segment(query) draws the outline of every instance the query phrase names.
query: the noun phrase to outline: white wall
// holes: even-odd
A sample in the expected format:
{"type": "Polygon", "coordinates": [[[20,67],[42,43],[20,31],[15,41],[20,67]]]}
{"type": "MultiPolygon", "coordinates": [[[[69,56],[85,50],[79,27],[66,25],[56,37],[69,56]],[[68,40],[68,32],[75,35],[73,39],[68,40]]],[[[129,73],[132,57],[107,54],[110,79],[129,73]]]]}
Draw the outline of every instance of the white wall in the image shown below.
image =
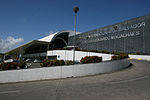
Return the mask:
{"type": "Polygon", "coordinates": [[[133,59],[146,60],[150,60],[150,55],[129,55],[130,58],[133,59]]]}
{"type": "Polygon", "coordinates": [[[73,76],[74,77],[80,76],[93,75],[97,74],[110,72],[122,69],[128,67],[130,63],[128,59],[125,59],[121,60],[111,61],[98,63],[86,64],[81,64],[66,66],[49,67],[41,68],[30,69],[14,70],[4,71],[0,71],[0,83],[14,82],[29,81],[39,80],[50,79],[55,79],[71,77],[73,76]]]}
{"type": "MultiPolygon", "coordinates": [[[[76,57],[75,55],[75,60],[79,62],[80,61],[82,57],[89,56],[97,56],[101,57],[102,56],[103,61],[111,60],[111,58],[112,54],[108,54],[98,53],[88,52],[80,51],[76,51],[75,53],[76,57]]],[[[62,59],[65,60],[73,60],[73,50],[54,50],[52,51],[48,51],[47,54],[49,56],[56,56],[56,54],[58,58],[58,56],[61,57],[56,59],[60,60],[62,59]]]]}

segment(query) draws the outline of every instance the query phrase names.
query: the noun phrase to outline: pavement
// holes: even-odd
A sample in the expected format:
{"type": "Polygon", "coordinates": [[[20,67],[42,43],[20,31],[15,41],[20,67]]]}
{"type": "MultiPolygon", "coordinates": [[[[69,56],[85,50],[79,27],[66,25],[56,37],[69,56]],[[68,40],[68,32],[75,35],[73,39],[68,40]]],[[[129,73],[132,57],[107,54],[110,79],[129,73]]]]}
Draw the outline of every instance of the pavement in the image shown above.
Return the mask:
{"type": "Polygon", "coordinates": [[[30,69],[31,68],[41,68],[40,63],[31,63],[30,69]]]}
{"type": "Polygon", "coordinates": [[[98,75],[83,77],[77,78],[73,78],[54,80],[49,80],[41,81],[29,82],[5,84],[0,84],[0,100],[150,100],[150,61],[136,60],[131,60],[132,66],[126,69],[110,73],[98,75]]]}

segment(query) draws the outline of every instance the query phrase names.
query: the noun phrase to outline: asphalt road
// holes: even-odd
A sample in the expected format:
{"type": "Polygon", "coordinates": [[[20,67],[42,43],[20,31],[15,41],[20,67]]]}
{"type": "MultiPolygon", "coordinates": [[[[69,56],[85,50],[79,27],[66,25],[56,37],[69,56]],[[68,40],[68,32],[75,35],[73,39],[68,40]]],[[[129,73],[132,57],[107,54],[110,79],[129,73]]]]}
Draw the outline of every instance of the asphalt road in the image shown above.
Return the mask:
{"type": "Polygon", "coordinates": [[[0,100],[150,100],[150,62],[146,61],[130,60],[133,64],[133,66],[127,69],[107,74],[98,75],[85,77],[77,78],[72,78],[56,80],[50,80],[42,81],[30,82],[18,83],[4,84],[0,84],[0,100]]]}

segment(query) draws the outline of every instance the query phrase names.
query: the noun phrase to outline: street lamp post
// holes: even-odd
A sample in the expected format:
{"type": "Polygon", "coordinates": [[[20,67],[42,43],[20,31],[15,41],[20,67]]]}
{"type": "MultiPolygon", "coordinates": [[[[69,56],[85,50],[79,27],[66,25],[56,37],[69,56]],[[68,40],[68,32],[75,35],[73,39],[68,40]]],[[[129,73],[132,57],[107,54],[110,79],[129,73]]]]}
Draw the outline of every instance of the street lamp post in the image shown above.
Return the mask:
{"type": "Polygon", "coordinates": [[[48,59],[48,54],[50,42],[48,42],[47,48],[46,59],[48,59]]]}
{"type": "Polygon", "coordinates": [[[77,18],[76,17],[77,17],[77,13],[79,10],[79,8],[78,7],[74,7],[73,9],[75,13],[75,22],[74,31],[75,31],[74,38],[74,42],[73,55],[73,61],[75,64],[75,53],[76,41],[76,22],[77,18]]]}

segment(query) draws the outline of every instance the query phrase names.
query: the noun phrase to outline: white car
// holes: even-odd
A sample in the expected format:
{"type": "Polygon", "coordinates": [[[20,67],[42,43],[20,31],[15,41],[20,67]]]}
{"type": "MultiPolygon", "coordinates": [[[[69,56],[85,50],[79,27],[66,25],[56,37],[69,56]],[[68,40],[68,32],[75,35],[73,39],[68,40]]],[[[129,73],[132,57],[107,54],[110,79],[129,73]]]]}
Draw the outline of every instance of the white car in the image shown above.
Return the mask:
{"type": "Polygon", "coordinates": [[[41,61],[37,59],[36,59],[32,62],[36,63],[40,63],[41,61]]]}
{"type": "Polygon", "coordinates": [[[26,66],[24,67],[28,68],[33,64],[29,63],[26,63],[26,66]]]}

